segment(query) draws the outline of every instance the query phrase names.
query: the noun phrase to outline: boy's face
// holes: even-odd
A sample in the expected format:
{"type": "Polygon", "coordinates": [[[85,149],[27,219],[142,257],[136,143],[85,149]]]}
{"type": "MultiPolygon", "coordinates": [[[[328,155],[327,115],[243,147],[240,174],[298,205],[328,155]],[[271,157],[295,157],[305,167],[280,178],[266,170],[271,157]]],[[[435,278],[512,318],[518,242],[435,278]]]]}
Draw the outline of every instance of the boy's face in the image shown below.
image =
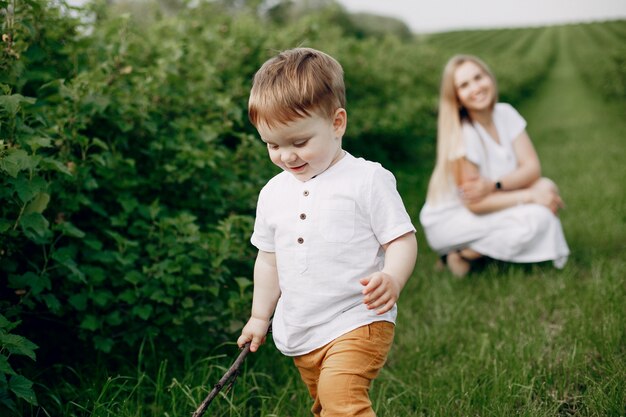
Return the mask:
{"type": "Polygon", "coordinates": [[[341,144],[341,139],[345,131],[347,118],[346,111],[338,108],[332,120],[320,116],[314,113],[310,116],[299,119],[284,125],[279,125],[269,129],[266,124],[260,123],[257,129],[262,139],[267,145],[270,158],[274,164],[293,175],[300,181],[307,181],[323,172],[338,161],[343,155],[341,144]]]}

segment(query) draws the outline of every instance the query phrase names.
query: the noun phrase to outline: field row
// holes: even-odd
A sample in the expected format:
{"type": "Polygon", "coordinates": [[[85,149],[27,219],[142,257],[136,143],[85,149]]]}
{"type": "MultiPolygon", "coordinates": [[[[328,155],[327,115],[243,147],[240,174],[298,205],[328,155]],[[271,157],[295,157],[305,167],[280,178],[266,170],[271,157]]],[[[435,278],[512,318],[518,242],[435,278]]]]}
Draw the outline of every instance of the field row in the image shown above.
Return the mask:
{"type": "Polygon", "coordinates": [[[603,95],[611,99],[624,101],[626,97],[626,21],[616,21],[602,24],[598,23],[583,25],[577,25],[570,27],[567,34],[568,50],[586,81],[603,95]]]}

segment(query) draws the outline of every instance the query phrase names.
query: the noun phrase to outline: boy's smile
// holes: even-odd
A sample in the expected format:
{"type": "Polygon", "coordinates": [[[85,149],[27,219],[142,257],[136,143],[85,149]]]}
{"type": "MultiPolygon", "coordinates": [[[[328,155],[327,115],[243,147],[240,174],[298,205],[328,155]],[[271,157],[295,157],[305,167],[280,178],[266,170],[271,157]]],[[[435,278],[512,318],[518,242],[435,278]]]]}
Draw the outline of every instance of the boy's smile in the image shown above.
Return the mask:
{"type": "Polygon", "coordinates": [[[257,128],[262,139],[267,145],[270,158],[274,164],[293,175],[299,180],[305,182],[320,174],[336,163],[344,154],[341,145],[341,139],[345,130],[347,116],[344,109],[338,109],[333,120],[329,120],[314,113],[310,115],[288,123],[275,126],[271,128],[262,123],[257,128]]]}

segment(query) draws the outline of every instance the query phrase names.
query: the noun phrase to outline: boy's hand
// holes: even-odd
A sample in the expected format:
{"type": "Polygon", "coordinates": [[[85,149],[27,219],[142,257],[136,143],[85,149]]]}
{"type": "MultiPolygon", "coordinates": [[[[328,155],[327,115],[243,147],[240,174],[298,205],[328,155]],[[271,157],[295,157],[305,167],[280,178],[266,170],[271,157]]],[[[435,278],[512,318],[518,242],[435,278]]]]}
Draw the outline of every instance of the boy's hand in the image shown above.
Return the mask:
{"type": "Polygon", "coordinates": [[[269,320],[267,320],[251,317],[242,330],[242,333],[236,342],[241,349],[248,342],[250,342],[250,351],[253,352],[257,351],[260,345],[264,343],[266,339],[266,335],[269,327],[269,320]]]}
{"type": "Polygon", "coordinates": [[[367,277],[360,279],[360,283],[365,287],[362,292],[364,295],[364,302],[367,306],[368,309],[372,309],[379,308],[377,314],[383,314],[389,311],[393,306],[399,297],[400,287],[393,277],[383,272],[377,272],[367,277]]]}

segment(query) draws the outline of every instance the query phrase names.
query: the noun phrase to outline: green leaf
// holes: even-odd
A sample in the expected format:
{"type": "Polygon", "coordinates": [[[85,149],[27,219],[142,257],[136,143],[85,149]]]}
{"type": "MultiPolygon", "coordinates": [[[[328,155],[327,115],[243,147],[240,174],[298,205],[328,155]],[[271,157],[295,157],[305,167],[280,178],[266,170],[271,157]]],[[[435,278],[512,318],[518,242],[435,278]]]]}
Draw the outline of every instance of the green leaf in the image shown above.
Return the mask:
{"type": "Polygon", "coordinates": [[[92,299],[95,304],[99,306],[106,306],[109,301],[113,298],[113,296],[111,292],[107,290],[98,290],[97,292],[96,290],[92,296],[92,299]]]}
{"type": "Polygon", "coordinates": [[[109,148],[107,144],[105,142],[98,138],[93,138],[92,141],[92,145],[95,146],[96,146],[104,150],[109,150],[109,148]]]}
{"type": "Polygon", "coordinates": [[[113,339],[105,337],[99,336],[95,336],[94,339],[94,345],[97,349],[102,351],[106,353],[110,352],[114,343],[113,339]]]}
{"type": "Polygon", "coordinates": [[[10,177],[16,178],[18,173],[22,170],[31,167],[31,158],[27,153],[27,152],[21,149],[10,149],[4,157],[0,157],[0,170],[5,171],[10,177]]]}
{"type": "Polygon", "coordinates": [[[52,289],[51,281],[47,275],[35,275],[29,283],[33,295],[39,295],[44,289],[48,290],[52,289]]]}
{"type": "Polygon", "coordinates": [[[92,315],[87,315],[82,321],[80,325],[81,328],[91,331],[93,331],[97,330],[100,326],[100,324],[96,316],[92,315]]]}
{"type": "Polygon", "coordinates": [[[188,297],[185,297],[182,302],[182,307],[188,309],[193,307],[194,306],[194,302],[192,298],[188,297]]]}
{"type": "Polygon", "coordinates": [[[0,373],[2,373],[10,375],[16,375],[16,373],[12,368],[8,361],[7,357],[3,355],[0,355],[0,373]]]}
{"type": "Polygon", "coordinates": [[[63,247],[51,253],[51,258],[70,270],[73,273],[68,276],[73,280],[76,281],[76,279],[81,282],[86,283],[85,275],[79,268],[74,258],[76,257],[76,247],[63,247]]]}
{"type": "Polygon", "coordinates": [[[68,301],[75,309],[79,311],[83,311],[86,309],[87,305],[87,296],[84,292],[79,294],[75,294],[69,297],[68,301]]]}
{"type": "Polygon", "coordinates": [[[45,289],[51,290],[51,284],[50,280],[47,275],[40,276],[31,271],[29,271],[22,275],[16,276],[10,276],[9,281],[11,288],[20,289],[28,288],[32,291],[33,295],[38,295],[45,289]]]}
{"type": "Polygon", "coordinates": [[[29,213],[42,213],[47,207],[50,200],[50,195],[46,193],[38,193],[32,200],[25,208],[24,213],[28,214],[29,213]]]}
{"type": "Polygon", "coordinates": [[[100,251],[102,248],[103,247],[103,243],[101,241],[94,239],[85,239],[83,242],[86,246],[97,251],[100,251]]]}
{"type": "Polygon", "coordinates": [[[125,213],[130,213],[138,206],[138,202],[136,198],[131,196],[119,196],[118,201],[122,207],[125,213]]]}
{"type": "Polygon", "coordinates": [[[81,265],[81,269],[84,273],[86,277],[86,281],[93,285],[101,284],[106,280],[107,274],[103,268],[86,265],[81,265]]]}
{"type": "Polygon", "coordinates": [[[107,315],[105,318],[106,323],[112,326],[118,326],[123,323],[123,320],[122,315],[119,310],[115,310],[107,315]]]}
{"type": "Polygon", "coordinates": [[[47,243],[52,234],[49,228],[49,222],[39,213],[33,212],[25,214],[21,217],[19,222],[26,237],[36,243],[40,244],[47,243]]]}
{"type": "Polygon", "coordinates": [[[187,271],[189,275],[195,275],[197,276],[204,275],[204,269],[203,265],[196,263],[194,263],[189,266],[188,271],[187,271]]]}
{"type": "Polygon", "coordinates": [[[62,235],[78,238],[83,238],[87,235],[83,231],[79,229],[70,222],[66,221],[64,221],[57,226],[58,230],[59,230],[64,234],[62,235]]]}
{"type": "Polygon", "coordinates": [[[22,336],[13,334],[0,333],[0,344],[5,349],[12,354],[26,356],[33,360],[36,360],[36,356],[34,350],[38,348],[38,346],[29,340],[22,336]]]}
{"type": "Polygon", "coordinates": [[[132,304],[137,301],[137,295],[133,289],[127,289],[122,292],[118,297],[118,299],[127,303],[128,304],[132,304]]]}
{"type": "Polygon", "coordinates": [[[85,109],[91,109],[91,114],[102,113],[110,104],[110,98],[108,97],[96,94],[88,94],[83,100],[82,104],[85,109]]]}
{"type": "Polygon", "coordinates": [[[43,148],[52,147],[52,142],[50,138],[42,137],[33,137],[31,138],[30,138],[25,141],[26,143],[30,148],[33,153],[37,151],[39,148],[43,148]]]}
{"type": "Polygon", "coordinates": [[[10,322],[4,315],[0,314],[0,329],[5,329],[8,331],[12,330],[18,324],[10,322]]]}
{"type": "Polygon", "coordinates": [[[166,295],[164,291],[161,289],[157,289],[159,290],[155,290],[150,296],[150,299],[155,301],[169,305],[173,305],[174,301],[174,299],[170,296],[166,295]]]}
{"type": "Polygon", "coordinates": [[[242,292],[253,283],[250,279],[243,277],[236,277],[235,280],[239,288],[240,292],[242,292]]]}
{"type": "Polygon", "coordinates": [[[37,176],[30,180],[21,176],[14,181],[15,190],[17,191],[18,196],[23,203],[27,203],[37,196],[43,190],[47,187],[47,184],[43,178],[37,176]]]}
{"type": "Polygon", "coordinates": [[[132,313],[144,320],[148,320],[153,310],[153,309],[152,305],[148,304],[138,306],[134,306],[132,310],[132,313]]]}
{"type": "Polygon", "coordinates": [[[135,270],[133,270],[125,274],[124,279],[134,285],[136,285],[143,281],[143,275],[139,272],[135,270]]]}
{"type": "Polygon", "coordinates": [[[47,170],[51,170],[63,173],[69,176],[72,176],[72,174],[68,167],[61,162],[52,158],[48,157],[43,157],[39,162],[40,167],[47,170]]]}
{"type": "Polygon", "coordinates": [[[47,306],[49,310],[55,313],[61,312],[62,306],[60,302],[56,296],[52,294],[46,294],[41,297],[43,299],[47,306]]]}
{"type": "Polygon", "coordinates": [[[10,378],[8,385],[10,390],[18,397],[23,399],[29,403],[33,405],[37,405],[37,399],[35,393],[32,388],[33,382],[20,375],[15,375],[10,378]]]}
{"type": "Polygon", "coordinates": [[[218,297],[220,291],[220,287],[216,285],[211,285],[213,286],[209,286],[208,289],[209,293],[213,295],[214,297],[218,297]]]}
{"type": "Polygon", "coordinates": [[[72,91],[64,84],[65,80],[63,79],[56,79],[41,86],[38,92],[40,96],[45,96],[46,100],[50,100],[51,95],[56,94],[63,98],[72,98],[73,96],[72,91]]]}
{"type": "Polygon", "coordinates": [[[9,95],[0,96],[0,108],[4,109],[10,116],[14,117],[20,109],[20,103],[26,103],[31,104],[35,103],[36,99],[28,97],[25,97],[19,94],[15,94],[8,96],[9,95]]]}

